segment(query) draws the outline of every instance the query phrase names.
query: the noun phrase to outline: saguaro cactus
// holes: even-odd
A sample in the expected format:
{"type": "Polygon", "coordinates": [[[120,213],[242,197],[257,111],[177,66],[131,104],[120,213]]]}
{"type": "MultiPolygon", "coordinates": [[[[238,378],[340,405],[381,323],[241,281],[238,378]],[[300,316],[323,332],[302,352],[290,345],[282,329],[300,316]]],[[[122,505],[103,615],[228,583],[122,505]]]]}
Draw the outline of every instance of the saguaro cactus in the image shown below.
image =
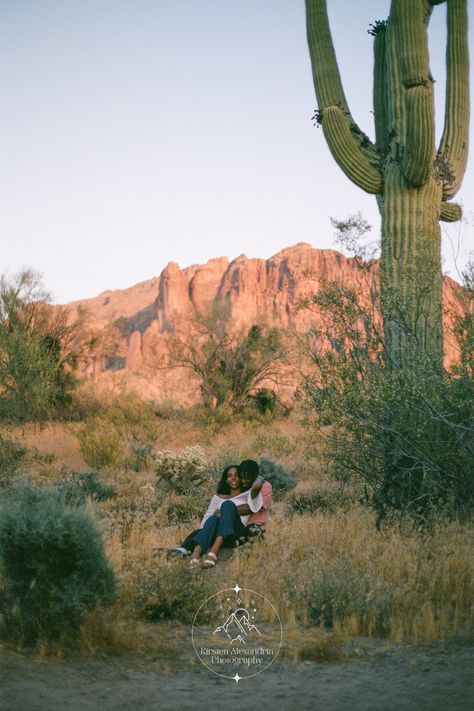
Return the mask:
{"type": "Polygon", "coordinates": [[[319,109],[317,114],[333,157],[349,178],[365,191],[376,195],[382,219],[382,296],[389,361],[397,367],[407,362],[414,353],[429,353],[442,360],[442,336],[441,323],[442,291],[439,220],[455,221],[461,218],[461,208],[450,201],[460,187],[467,161],[469,121],[469,64],[467,38],[467,0],[447,0],[447,83],[444,130],[439,147],[435,148],[434,94],[428,54],[427,29],[433,6],[445,0],[392,0],[388,21],[374,23],[371,33],[374,37],[374,92],[375,144],[361,131],[352,118],[344,92],[333,46],[327,13],[326,0],[306,0],[308,41],[319,109]],[[396,299],[404,317],[394,319],[388,305],[396,299]]]}

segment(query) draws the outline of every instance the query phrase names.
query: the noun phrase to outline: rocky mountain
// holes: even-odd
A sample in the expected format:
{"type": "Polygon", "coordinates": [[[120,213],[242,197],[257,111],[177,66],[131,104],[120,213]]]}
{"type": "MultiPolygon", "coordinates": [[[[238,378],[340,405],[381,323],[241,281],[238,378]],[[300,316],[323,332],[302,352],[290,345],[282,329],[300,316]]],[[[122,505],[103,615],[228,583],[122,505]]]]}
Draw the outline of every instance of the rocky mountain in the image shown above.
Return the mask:
{"type": "MultiPolygon", "coordinates": [[[[355,259],[346,257],[337,251],[317,249],[306,243],[299,243],[294,246],[284,249],[268,259],[251,259],[242,255],[231,261],[224,257],[209,260],[206,264],[190,266],[182,269],[174,262],[169,263],[158,276],[124,290],[106,291],[93,298],[68,304],[73,315],[80,309],[86,310],[90,327],[103,334],[115,324],[115,343],[84,366],[83,375],[99,383],[115,384],[124,381],[142,394],[162,400],[171,399],[187,403],[195,401],[198,395],[197,383],[186,370],[159,367],[166,355],[166,336],[173,329],[185,333],[194,309],[203,310],[212,303],[227,303],[229,310],[229,323],[234,328],[249,326],[258,321],[302,332],[310,327],[316,317],[310,311],[296,308],[300,301],[318,290],[325,281],[339,281],[365,295],[378,286],[375,267],[368,273],[360,269],[355,259]]],[[[451,330],[452,319],[451,308],[455,302],[456,282],[446,276],[444,283],[445,314],[444,321],[446,359],[451,362],[456,356],[451,330]]]]}

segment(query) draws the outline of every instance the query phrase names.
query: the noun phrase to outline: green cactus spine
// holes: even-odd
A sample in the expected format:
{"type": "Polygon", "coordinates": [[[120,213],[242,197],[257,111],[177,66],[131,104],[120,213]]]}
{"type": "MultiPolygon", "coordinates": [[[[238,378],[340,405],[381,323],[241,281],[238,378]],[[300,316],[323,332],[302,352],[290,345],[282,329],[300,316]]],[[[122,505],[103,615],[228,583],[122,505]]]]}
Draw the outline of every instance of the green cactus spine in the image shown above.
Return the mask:
{"type": "Polygon", "coordinates": [[[348,177],[365,191],[376,195],[382,219],[382,288],[384,315],[389,361],[397,367],[408,364],[412,355],[428,353],[442,362],[442,288],[439,220],[454,221],[461,218],[461,207],[449,201],[460,187],[467,162],[469,118],[469,65],[467,41],[467,0],[447,0],[447,85],[444,130],[439,149],[435,147],[434,97],[428,54],[427,29],[432,9],[441,0],[392,0],[388,21],[374,24],[374,94],[375,144],[359,129],[351,115],[343,89],[332,41],[325,0],[306,0],[308,41],[312,63],[314,81],[323,131],[334,158],[348,177]],[[395,299],[403,305],[406,316],[403,327],[397,319],[392,319],[388,305],[395,299]]]}

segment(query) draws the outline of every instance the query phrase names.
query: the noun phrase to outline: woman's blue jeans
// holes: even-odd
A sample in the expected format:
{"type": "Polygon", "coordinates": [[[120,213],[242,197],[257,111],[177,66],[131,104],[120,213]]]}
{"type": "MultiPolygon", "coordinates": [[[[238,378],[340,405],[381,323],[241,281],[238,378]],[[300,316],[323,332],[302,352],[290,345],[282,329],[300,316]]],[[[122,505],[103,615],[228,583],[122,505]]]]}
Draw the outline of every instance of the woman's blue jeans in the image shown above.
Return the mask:
{"type": "Polygon", "coordinates": [[[233,546],[238,538],[243,537],[247,538],[247,530],[241,521],[239,513],[235,504],[229,500],[225,500],[220,507],[220,516],[213,515],[208,518],[203,527],[192,535],[192,541],[194,546],[199,545],[204,553],[208,551],[212,546],[217,536],[224,536],[224,546],[233,546]]]}

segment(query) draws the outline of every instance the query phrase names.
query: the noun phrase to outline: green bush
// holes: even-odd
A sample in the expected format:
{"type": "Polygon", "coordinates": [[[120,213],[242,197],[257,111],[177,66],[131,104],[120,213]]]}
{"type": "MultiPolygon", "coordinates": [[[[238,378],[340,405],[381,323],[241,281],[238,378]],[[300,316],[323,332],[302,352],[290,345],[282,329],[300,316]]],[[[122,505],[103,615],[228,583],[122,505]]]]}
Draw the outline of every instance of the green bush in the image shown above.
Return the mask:
{"type": "Polygon", "coordinates": [[[144,466],[146,455],[152,451],[152,445],[146,443],[155,441],[159,430],[159,421],[153,404],[142,400],[134,394],[125,394],[115,398],[104,406],[99,412],[87,418],[78,431],[78,436],[81,452],[87,464],[95,469],[109,466],[119,467],[128,465],[132,468],[144,466]],[[127,453],[132,448],[132,457],[127,460],[127,453]]]}
{"type": "Polygon", "coordinates": [[[28,452],[27,448],[21,444],[18,440],[11,439],[0,435],[0,485],[8,484],[12,477],[18,470],[21,464],[28,452]]]}
{"type": "Polygon", "coordinates": [[[279,498],[296,486],[297,482],[293,474],[282,465],[266,457],[262,457],[259,462],[260,472],[266,480],[268,480],[272,485],[274,497],[279,498]]]}
{"type": "MultiPolygon", "coordinates": [[[[306,305],[318,314],[321,328],[308,334],[307,348],[315,368],[304,384],[308,422],[326,437],[322,455],[331,473],[338,478],[365,481],[378,514],[378,524],[385,515],[402,510],[426,519],[435,511],[466,515],[474,504],[474,366],[472,293],[459,289],[466,299],[464,316],[455,320],[460,351],[458,364],[447,371],[437,359],[415,350],[403,367],[393,361],[385,340],[379,314],[381,306],[378,292],[371,291],[372,304],[364,303],[358,294],[338,283],[323,285],[306,305]]],[[[403,306],[394,299],[390,306],[394,323],[400,323],[404,316],[403,306]]]]}
{"type": "Polygon", "coordinates": [[[98,502],[104,501],[112,498],[115,494],[115,490],[113,486],[104,485],[100,480],[97,472],[93,471],[74,474],[68,479],[64,480],[58,484],[58,490],[67,505],[84,505],[88,499],[98,502]]]}
{"type": "Polygon", "coordinates": [[[261,414],[268,414],[274,415],[279,407],[279,401],[275,392],[266,388],[260,388],[251,396],[251,400],[256,410],[261,414]]]}
{"type": "Polygon", "coordinates": [[[289,437],[281,432],[267,432],[263,431],[255,435],[250,448],[257,454],[272,455],[276,457],[284,457],[293,454],[297,447],[297,443],[289,437]]]}
{"type": "Polygon", "coordinates": [[[172,525],[178,525],[191,522],[197,519],[201,519],[207,507],[207,497],[202,497],[179,495],[172,495],[167,497],[164,503],[166,514],[167,522],[172,525]]]}
{"type": "Polygon", "coordinates": [[[72,402],[72,394],[77,384],[74,372],[85,345],[82,338],[83,314],[79,311],[72,323],[67,309],[50,305],[51,297],[42,284],[42,276],[31,269],[23,268],[11,278],[5,274],[0,276],[0,418],[20,422],[46,420],[67,415],[72,402]]]}
{"type": "Polygon", "coordinates": [[[342,555],[335,558],[330,564],[323,567],[319,564],[310,563],[305,586],[296,595],[297,618],[308,620],[312,623],[328,629],[334,628],[336,623],[347,624],[356,618],[359,626],[373,634],[384,636],[390,631],[391,617],[396,614],[403,616],[413,604],[406,586],[394,586],[383,580],[375,579],[370,571],[359,573],[354,568],[354,562],[350,555],[342,555]]]}
{"type": "Polygon", "coordinates": [[[101,539],[92,521],[84,512],[65,506],[56,490],[23,486],[15,488],[0,513],[0,565],[2,584],[2,594],[0,599],[1,619],[0,633],[3,637],[30,645],[38,641],[72,640],[77,637],[84,615],[98,605],[110,603],[114,595],[115,579],[114,574],[105,556],[101,539]]]}
{"type": "Polygon", "coordinates": [[[131,453],[127,462],[128,466],[135,472],[141,472],[153,466],[154,460],[154,446],[150,444],[143,445],[132,445],[131,449],[131,453]]]}
{"type": "Polygon", "coordinates": [[[320,489],[313,489],[308,491],[301,491],[293,492],[290,496],[287,503],[289,514],[294,513],[299,514],[320,512],[327,513],[333,513],[337,507],[349,507],[353,505],[354,501],[349,500],[339,491],[331,491],[320,489]]]}
{"type": "Polygon", "coordinates": [[[86,463],[93,468],[98,469],[109,466],[114,467],[119,467],[124,461],[126,453],[126,443],[122,432],[112,421],[100,415],[89,418],[78,431],[78,437],[80,445],[80,449],[86,463]]]}
{"type": "Polygon", "coordinates": [[[158,417],[156,407],[152,402],[142,400],[135,393],[127,393],[113,399],[111,403],[102,411],[101,416],[102,418],[113,425],[127,440],[139,445],[143,443],[154,441],[156,439],[159,429],[158,417]]]}
{"type": "Polygon", "coordinates": [[[162,500],[158,499],[155,492],[145,487],[134,495],[118,495],[107,501],[101,507],[103,517],[102,526],[108,536],[114,531],[119,533],[121,542],[126,543],[135,525],[141,528],[152,526],[159,527],[167,524],[166,515],[163,511],[162,500]]]}
{"type": "MultiPolygon", "coordinates": [[[[190,574],[188,560],[180,560],[141,573],[137,580],[134,593],[138,614],[148,621],[153,622],[165,620],[175,620],[185,624],[191,624],[201,604],[208,598],[216,592],[205,573],[190,574]]],[[[209,621],[214,620],[212,604],[205,607],[209,614],[209,621]]]]}

